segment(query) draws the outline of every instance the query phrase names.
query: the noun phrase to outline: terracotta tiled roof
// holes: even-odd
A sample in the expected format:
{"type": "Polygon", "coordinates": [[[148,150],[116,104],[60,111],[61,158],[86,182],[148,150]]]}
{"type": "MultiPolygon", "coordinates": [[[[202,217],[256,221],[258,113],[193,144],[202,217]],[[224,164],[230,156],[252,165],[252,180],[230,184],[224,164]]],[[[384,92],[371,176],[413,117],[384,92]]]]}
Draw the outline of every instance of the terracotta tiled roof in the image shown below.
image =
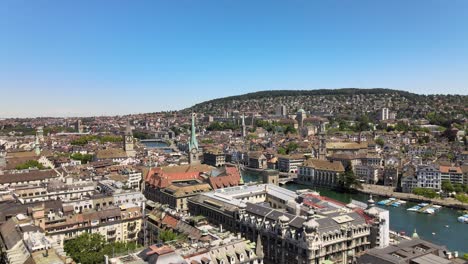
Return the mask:
{"type": "Polygon", "coordinates": [[[325,160],[311,159],[304,161],[304,166],[309,167],[311,167],[319,170],[323,170],[340,172],[344,172],[344,168],[341,162],[337,161],[333,161],[333,162],[325,160]]]}
{"type": "Polygon", "coordinates": [[[239,172],[237,168],[235,167],[226,167],[226,175],[222,175],[215,177],[211,177],[209,178],[209,182],[213,189],[216,189],[228,187],[238,186],[241,177],[239,172]]]}
{"type": "Polygon", "coordinates": [[[358,143],[354,142],[329,142],[327,143],[326,144],[326,148],[329,149],[366,149],[368,146],[367,142],[358,143]]]}
{"type": "Polygon", "coordinates": [[[163,167],[159,167],[151,169],[148,173],[145,178],[145,182],[156,187],[165,188],[172,184],[172,182],[177,181],[191,180],[200,179],[200,174],[211,171],[211,167],[206,165],[198,165],[196,166],[183,166],[163,167]]]}
{"type": "Polygon", "coordinates": [[[57,172],[54,170],[44,170],[42,171],[30,171],[25,173],[7,174],[0,175],[0,184],[11,183],[24,182],[33,181],[44,180],[50,178],[54,178],[59,176],[57,172]]]}
{"type": "Polygon", "coordinates": [[[166,214],[164,218],[162,220],[162,224],[163,224],[173,229],[175,229],[177,225],[178,221],[178,220],[170,215],[166,214]]]}
{"type": "Polygon", "coordinates": [[[444,166],[441,165],[439,168],[440,172],[443,173],[450,173],[448,172],[455,173],[462,173],[462,171],[461,167],[444,166]]]}

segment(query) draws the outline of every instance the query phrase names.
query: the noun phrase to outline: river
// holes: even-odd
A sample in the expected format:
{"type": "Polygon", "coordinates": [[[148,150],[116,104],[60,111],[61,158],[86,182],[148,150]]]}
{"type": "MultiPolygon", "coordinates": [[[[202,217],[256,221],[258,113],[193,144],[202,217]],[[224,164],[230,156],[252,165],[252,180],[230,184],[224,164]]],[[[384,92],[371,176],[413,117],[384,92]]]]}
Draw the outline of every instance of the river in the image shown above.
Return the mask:
{"type": "Polygon", "coordinates": [[[169,153],[173,152],[173,150],[169,148],[169,146],[166,142],[160,141],[142,141],[144,142],[140,142],[148,148],[151,149],[155,149],[162,148],[164,152],[169,153]]]}
{"type": "MultiPolygon", "coordinates": [[[[399,232],[403,231],[410,237],[416,227],[418,234],[421,238],[439,245],[445,245],[450,251],[459,251],[459,254],[468,253],[468,224],[459,223],[456,218],[463,213],[460,211],[448,208],[443,208],[434,215],[430,215],[407,211],[406,209],[416,204],[410,202],[399,207],[383,206],[378,206],[387,209],[390,213],[390,229],[399,232]]],[[[355,194],[337,192],[329,189],[321,188],[310,188],[312,187],[293,183],[288,183],[282,187],[290,190],[311,189],[318,191],[321,195],[326,196],[345,203],[349,203],[353,199],[358,201],[365,202],[369,199],[368,195],[359,193],[355,194]]],[[[243,179],[245,183],[258,181],[262,178],[247,172],[243,172],[243,179]]],[[[373,197],[376,202],[385,199],[380,197],[373,197]]]]}

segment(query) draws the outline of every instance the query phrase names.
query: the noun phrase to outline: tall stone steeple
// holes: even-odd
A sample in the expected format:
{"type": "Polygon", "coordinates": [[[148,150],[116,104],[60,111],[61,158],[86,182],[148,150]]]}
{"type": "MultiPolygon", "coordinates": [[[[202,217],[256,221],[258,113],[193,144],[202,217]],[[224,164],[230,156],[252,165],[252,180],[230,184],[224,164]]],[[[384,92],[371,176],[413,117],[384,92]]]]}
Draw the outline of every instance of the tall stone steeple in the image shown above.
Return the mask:
{"type": "Polygon", "coordinates": [[[189,163],[192,164],[196,164],[200,163],[199,156],[199,152],[198,143],[196,137],[195,119],[196,115],[195,113],[192,113],[191,119],[192,117],[191,131],[191,135],[189,145],[189,163]]]}
{"type": "Polygon", "coordinates": [[[245,120],[245,116],[243,113],[242,118],[242,125],[241,123],[242,127],[242,137],[245,138],[246,136],[246,129],[245,120]]]}
{"type": "Polygon", "coordinates": [[[136,152],[134,149],[134,140],[132,130],[129,123],[128,125],[127,123],[126,130],[124,136],[124,149],[128,157],[134,157],[136,156],[136,152]]]}
{"type": "Polygon", "coordinates": [[[35,153],[38,157],[41,153],[40,145],[39,141],[39,138],[40,137],[36,136],[35,141],[35,153]]]}

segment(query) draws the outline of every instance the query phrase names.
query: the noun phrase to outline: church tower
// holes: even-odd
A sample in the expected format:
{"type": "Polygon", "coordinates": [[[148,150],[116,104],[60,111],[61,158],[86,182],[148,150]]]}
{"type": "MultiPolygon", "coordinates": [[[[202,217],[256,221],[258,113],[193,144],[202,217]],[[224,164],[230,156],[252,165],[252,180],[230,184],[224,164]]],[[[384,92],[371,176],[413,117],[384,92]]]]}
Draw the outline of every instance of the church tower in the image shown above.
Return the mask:
{"type": "Polygon", "coordinates": [[[197,139],[196,140],[195,121],[196,114],[194,113],[192,113],[192,114],[191,134],[189,145],[189,164],[198,164],[200,163],[199,156],[200,156],[197,139]]]}
{"type": "Polygon", "coordinates": [[[124,149],[128,157],[134,157],[136,156],[136,152],[134,149],[134,140],[132,132],[130,125],[127,125],[125,134],[124,135],[124,149]]]}
{"type": "Polygon", "coordinates": [[[241,123],[242,127],[242,137],[245,138],[246,136],[246,129],[245,120],[245,116],[243,113],[242,118],[242,125],[241,123]]]}
{"type": "Polygon", "coordinates": [[[38,157],[41,153],[41,150],[40,145],[39,138],[40,137],[36,136],[35,141],[35,146],[34,151],[35,149],[35,153],[38,157]]]}
{"type": "Polygon", "coordinates": [[[326,160],[326,143],[325,134],[324,132],[320,132],[319,137],[319,146],[318,155],[318,159],[322,160],[326,160]]]}

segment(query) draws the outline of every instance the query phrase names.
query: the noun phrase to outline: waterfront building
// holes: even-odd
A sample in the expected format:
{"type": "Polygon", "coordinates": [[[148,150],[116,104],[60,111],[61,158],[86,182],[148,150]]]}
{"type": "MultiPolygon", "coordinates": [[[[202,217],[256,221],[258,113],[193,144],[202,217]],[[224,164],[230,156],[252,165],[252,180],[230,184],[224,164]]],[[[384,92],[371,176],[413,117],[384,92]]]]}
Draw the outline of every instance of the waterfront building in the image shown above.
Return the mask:
{"type": "Polygon", "coordinates": [[[310,159],[305,161],[303,165],[299,167],[297,181],[302,184],[316,186],[336,187],[338,185],[339,175],[345,171],[345,170],[341,162],[337,161],[331,161],[314,159],[310,159]]]}
{"type": "Polygon", "coordinates": [[[362,164],[354,166],[354,172],[356,177],[362,181],[369,184],[375,184],[378,182],[379,178],[379,168],[373,167],[375,166],[363,165],[362,164]]]}
{"type": "Polygon", "coordinates": [[[278,156],[278,170],[281,172],[293,173],[297,173],[298,169],[298,167],[302,165],[304,163],[305,157],[303,154],[292,154],[290,155],[282,155],[278,156]]]}
{"type": "Polygon", "coordinates": [[[215,149],[210,149],[203,152],[203,163],[211,166],[216,167],[224,166],[226,162],[226,156],[221,150],[215,149]]]}
{"type": "Polygon", "coordinates": [[[417,187],[425,188],[429,188],[437,190],[441,190],[441,173],[438,165],[434,164],[429,164],[427,165],[418,165],[416,168],[417,187]]]}
{"type": "Polygon", "coordinates": [[[453,184],[467,184],[464,181],[463,173],[461,167],[457,166],[446,166],[440,165],[442,166],[439,166],[441,182],[445,180],[450,182],[453,184]]]}
{"type": "Polygon", "coordinates": [[[259,236],[263,247],[265,263],[321,263],[327,260],[336,263],[347,263],[355,260],[355,257],[372,247],[384,247],[388,245],[389,225],[388,211],[374,207],[372,202],[367,210],[361,208],[350,209],[336,202],[332,202],[327,198],[312,194],[298,194],[273,185],[263,184],[222,189],[200,195],[189,199],[189,209],[192,215],[203,215],[212,223],[220,225],[227,229],[239,232],[247,239],[252,240],[259,236]]]}
{"type": "Polygon", "coordinates": [[[414,239],[404,241],[397,244],[388,246],[389,247],[371,249],[357,259],[357,264],[371,264],[378,263],[393,264],[391,263],[399,264],[403,263],[426,264],[434,263],[441,264],[462,263],[464,262],[455,262],[451,255],[445,247],[439,246],[424,240],[417,238],[412,238],[414,239]]]}
{"type": "Polygon", "coordinates": [[[267,159],[263,153],[258,151],[253,151],[248,153],[248,167],[256,169],[263,169],[267,168],[267,159]]]}
{"type": "Polygon", "coordinates": [[[400,171],[399,167],[392,165],[388,165],[384,167],[383,176],[384,185],[386,186],[390,186],[397,187],[399,178],[400,176],[400,171]]]}

